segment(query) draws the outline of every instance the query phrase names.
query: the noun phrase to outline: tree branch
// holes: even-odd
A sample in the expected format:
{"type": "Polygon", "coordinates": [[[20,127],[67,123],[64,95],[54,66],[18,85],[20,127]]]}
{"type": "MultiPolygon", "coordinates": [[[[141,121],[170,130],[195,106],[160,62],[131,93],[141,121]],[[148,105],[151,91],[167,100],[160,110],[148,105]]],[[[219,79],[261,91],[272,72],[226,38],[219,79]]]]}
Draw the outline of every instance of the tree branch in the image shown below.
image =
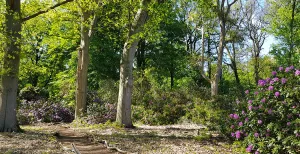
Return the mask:
{"type": "Polygon", "coordinates": [[[22,23],[33,18],[45,13],[49,12],[50,10],[55,9],[55,8],[65,4],[69,2],[75,1],[73,0],[66,0],[60,3],[57,3],[57,4],[50,7],[45,10],[42,10],[36,13],[21,19],[21,23],[22,23]]]}

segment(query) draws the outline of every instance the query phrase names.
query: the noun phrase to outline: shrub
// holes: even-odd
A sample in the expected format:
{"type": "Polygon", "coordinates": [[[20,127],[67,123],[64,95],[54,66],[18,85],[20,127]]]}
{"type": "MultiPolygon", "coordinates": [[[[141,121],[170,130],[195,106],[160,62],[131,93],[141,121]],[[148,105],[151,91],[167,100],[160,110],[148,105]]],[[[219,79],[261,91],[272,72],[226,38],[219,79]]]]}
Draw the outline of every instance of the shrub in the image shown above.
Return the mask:
{"type": "Polygon", "coordinates": [[[246,99],[242,101],[237,100],[235,112],[229,115],[228,123],[232,138],[239,140],[243,140],[243,144],[246,148],[245,151],[251,153],[300,153],[299,141],[300,135],[300,114],[299,110],[300,104],[300,71],[291,66],[285,68],[279,67],[278,71],[272,71],[272,77],[264,80],[259,80],[256,90],[252,91],[246,90],[246,99]]]}
{"type": "Polygon", "coordinates": [[[57,103],[41,100],[32,101],[22,100],[19,106],[19,108],[17,114],[19,124],[28,124],[36,122],[72,122],[74,118],[74,116],[70,109],[64,107],[57,103]]]}

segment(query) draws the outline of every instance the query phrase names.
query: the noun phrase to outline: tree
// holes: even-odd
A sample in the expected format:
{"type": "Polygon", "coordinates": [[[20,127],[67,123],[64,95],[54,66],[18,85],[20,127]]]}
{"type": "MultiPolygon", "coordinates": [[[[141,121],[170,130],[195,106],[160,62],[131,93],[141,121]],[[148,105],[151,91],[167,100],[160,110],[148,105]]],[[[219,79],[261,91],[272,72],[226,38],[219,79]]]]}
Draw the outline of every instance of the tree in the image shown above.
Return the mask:
{"type": "Polygon", "coordinates": [[[264,43],[267,35],[265,31],[263,30],[266,26],[265,27],[265,22],[263,19],[264,17],[263,10],[260,6],[257,1],[250,1],[246,6],[244,12],[246,19],[244,25],[252,44],[252,58],[254,59],[254,63],[253,68],[254,66],[254,75],[255,83],[258,84],[258,80],[260,79],[259,72],[260,74],[260,64],[259,62],[261,50],[264,43]]]}
{"type": "Polygon", "coordinates": [[[80,46],[78,50],[78,58],[77,71],[76,92],[76,99],[75,118],[81,117],[80,116],[85,112],[86,108],[87,86],[87,76],[88,72],[89,56],[89,50],[90,38],[92,35],[93,28],[97,17],[95,13],[92,20],[90,21],[92,10],[89,10],[89,6],[91,7],[95,5],[99,6],[99,1],[97,0],[96,4],[90,4],[83,1],[79,1],[78,3],[81,13],[81,29],[80,31],[81,35],[80,46]]]}
{"type": "Polygon", "coordinates": [[[237,0],[233,0],[230,4],[228,1],[222,0],[221,1],[217,0],[217,4],[216,11],[217,12],[220,26],[220,36],[218,49],[218,53],[217,70],[212,81],[211,86],[211,95],[214,96],[218,95],[218,88],[222,73],[223,54],[224,49],[225,45],[226,32],[226,24],[228,21],[228,19],[231,7],[237,0]]]}
{"type": "Polygon", "coordinates": [[[132,75],[133,67],[133,61],[139,40],[140,40],[138,35],[142,30],[143,25],[146,23],[148,16],[148,4],[152,1],[150,0],[141,0],[140,5],[138,11],[137,11],[133,22],[129,24],[129,29],[126,42],[125,43],[123,49],[123,51],[120,64],[120,75],[119,92],[117,109],[117,113],[116,122],[119,124],[124,124],[126,128],[127,127],[133,127],[131,119],[131,99],[133,84],[133,73],[132,75]]]}
{"type": "Polygon", "coordinates": [[[270,23],[268,27],[268,31],[276,38],[278,43],[274,44],[272,47],[271,53],[277,61],[278,64],[283,65],[298,65],[300,58],[299,50],[300,44],[300,27],[299,29],[300,23],[300,15],[299,13],[300,9],[300,5],[299,1],[295,0],[280,0],[276,1],[270,0],[268,2],[269,4],[267,8],[268,11],[266,20],[270,23]]]}
{"type": "Polygon", "coordinates": [[[21,23],[31,19],[48,11],[66,3],[73,1],[74,0],[67,0],[56,4],[49,8],[45,10],[40,11],[34,14],[21,18],[21,0],[6,0],[6,12],[5,16],[6,20],[5,25],[5,36],[6,41],[4,55],[3,69],[5,70],[1,77],[1,83],[0,106],[0,132],[7,132],[18,131],[17,120],[16,116],[17,98],[18,82],[19,66],[20,62],[21,36],[21,23]]]}

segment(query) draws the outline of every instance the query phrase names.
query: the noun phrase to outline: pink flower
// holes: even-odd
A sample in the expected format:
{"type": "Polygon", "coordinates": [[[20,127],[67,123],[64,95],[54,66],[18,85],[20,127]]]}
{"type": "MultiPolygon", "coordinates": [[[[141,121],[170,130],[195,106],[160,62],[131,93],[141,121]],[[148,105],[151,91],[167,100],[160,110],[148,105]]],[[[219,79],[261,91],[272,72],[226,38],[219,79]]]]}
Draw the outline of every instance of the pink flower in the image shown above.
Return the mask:
{"type": "Polygon", "coordinates": [[[234,129],[234,125],[230,125],[232,126],[229,128],[234,129]]]}
{"type": "Polygon", "coordinates": [[[249,107],[248,105],[248,109],[251,111],[253,108],[254,107],[250,105],[249,107]]]}
{"type": "Polygon", "coordinates": [[[234,117],[233,114],[228,115],[231,117],[229,118],[233,118],[234,117]]]}
{"type": "Polygon", "coordinates": [[[258,120],[258,124],[262,124],[262,120],[258,120]]]}
{"type": "Polygon", "coordinates": [[[283,71],[284,68],[280,66],[278,69],[279,71],[283,71]]]}
{"type": "Polygon", "coordinates": [[[283,78],[281,80],[282,85],[283,83],[284,85],[287,81],[287,79],[283,78]]]}
{"type": "Polygon", "coordinates": [[[268,89],[270,91],[274,90],[274,87],[273,86],[269,86],[268,89]]]}
{"type": "Polygon", "coordinates": [[[285,72],[289,72],[291,70],[290,67],[286,67],[285,72]]]}
{"type": "Polygon", "coordinates": [[[258,83],[259,86],[264,86],[266,83],[266,81],[264,80],[259,80],[258,83]]]}
{"type": "Polygon", "coordinates": [[[295,76],[299,76],[300,74],[300,70],[296,70],[295,72],[295,76]]]}
{"type": "Polygon", "coordinates": [[[259,137],[259,133],[255,132],[257,133],[254,133],[254,135],[256,138],[259,137]]]}
{"type": "Polygon", "coordinates": [[[287,122],[287,126],[290,126],[291,124],[291,122],[287,122]]]}
{"type": "Polygon", "coordinates": [[[241,132],[240,131],[236,131],[235,135],[237,139],[241,138],[241,132]]]}
{"type": "Polygon", "coordinates": [[[268,112],[268,114],[272,114],[272,109],[269,109],[268,112]]]}
{"type": "Polygon", "coordinates": [[[238,124],[240,127],[243,126],[243,122],[239,122],[239,124],[238,124]]]}
{"type": "Polygon", "coordinates": [[[254,92],[254,95],[258,95],[259,94],[256,90],[256,92],[254,92]]]}
{"type": "Polygon", "coordinates": [[[235,119],[239,119],[239,116],[236,114],[234,114],[233,117],[235,119]]]}
{"type": "Polygon", "coordinates": [[[248,145],[247,149],[246,147],[246,152],[250,152],[249,153],[252,151],[253,147],[253,145],[248,145]]]}
{"type": "Polygon", "coordinates": [[[266,101],[266,99],[264,98],[260,101],[263,103],[267,102],[266,101]]]}
{"type": "Polygon", "coordinates": [[[249,120],[249,118],[247,116],[245,119],[245,122],[248,122],[249,120]]]}
{"type": "Polygon", "coordinates": [[[275,77],[277,78],[273,78],[274,83],[275,82],[278,82],[279,80],[279,78],[275,77]]]}
{"type": "Polygon", "coordinates": [[[276,76],[277,72],[276,71],[272,71],[272,75],[275,76],[276,76]]]}
{"type": "Polygon", "coordinates": [[[249,90],[247,90],[246,89],[245,94],[249,94],[249,90]]]}
{"type": "Polygon", "coordinates": [[[259,151],[256,151],[255,154],[260,154],[259,151]]]}
{"type": "Polygon", "coordinates": [[[235,137],[235,133],[232,132],[231,135],[233,137],[235,137]]]}
{"type": "Polygon", "coordinates": [[[280,92],[275,92],[275,96],[278,97],[280,96],[280,92]]]}
{"type": "Polygon", "coordinates": [[[252,104],[252,100],[248,100],[248,103],[251,104],[252,104]]]}

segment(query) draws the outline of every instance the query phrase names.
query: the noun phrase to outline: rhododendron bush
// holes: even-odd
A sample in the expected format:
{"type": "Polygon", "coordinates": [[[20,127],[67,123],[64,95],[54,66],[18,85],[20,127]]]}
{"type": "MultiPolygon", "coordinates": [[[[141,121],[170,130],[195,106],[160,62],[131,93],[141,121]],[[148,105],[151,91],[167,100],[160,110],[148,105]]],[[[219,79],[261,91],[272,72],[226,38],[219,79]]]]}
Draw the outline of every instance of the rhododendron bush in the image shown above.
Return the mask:
{"type": "Polygon", "coordinates": [[[300,70],[291,66],[286,68],[280,67],[275,71],[273,71],[271,77],[263,80],[259,80],[256,90],[246,90],[246,100],[237,100],[236,105],[235,112],[229,115],[228,120],[231,134],[230,134],[233,139],[242,141],[242,142],[245,147],[245,152],[253,153],[257,154],[262,153],[300,153],[300,86],[300,70]]]}

